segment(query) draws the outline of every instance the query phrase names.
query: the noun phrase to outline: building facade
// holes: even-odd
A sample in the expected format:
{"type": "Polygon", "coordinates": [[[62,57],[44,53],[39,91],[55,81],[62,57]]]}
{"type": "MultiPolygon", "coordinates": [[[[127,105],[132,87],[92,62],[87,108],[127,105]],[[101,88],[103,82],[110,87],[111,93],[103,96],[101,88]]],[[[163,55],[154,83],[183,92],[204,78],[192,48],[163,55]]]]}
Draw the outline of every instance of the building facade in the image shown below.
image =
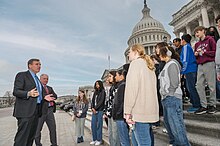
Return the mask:
{"type": "Polygon", "coordinates": [[[173,17],[172,21],[168,24],[174,27],[174,35],[175,33],[176,37],[180,37],[181,32],[182,34],[186,33],[192,35],[194,34],[193,30],[194,32],[195,27],[200,26],[208,27],[211,26],[216,26],[215,19],[220,13],[220,0],[191,0],[189,3],[184,6],[178,11],[174,14],[171,16],[173,17]]]}
{"type": "Polygon", "coordinates": [[[130,47],[135,44],[141,44],[145,47],[145,51],[148,55],[153,53],[155,48],[155,45],[159,42],[165,41],[169,42],[169,41],[171,38],[170,34],[166,31],[161,23],[150,16],[150,10],[147,5],[145,0],[144,5],[144,7],[142,11],[143,15],[142,19],[137,23],[133,29],[132,34],[129,38],[127,44],[128,42],[128,47],[125,51],[126,63],[128,63],[128,52],[130,47]]]}

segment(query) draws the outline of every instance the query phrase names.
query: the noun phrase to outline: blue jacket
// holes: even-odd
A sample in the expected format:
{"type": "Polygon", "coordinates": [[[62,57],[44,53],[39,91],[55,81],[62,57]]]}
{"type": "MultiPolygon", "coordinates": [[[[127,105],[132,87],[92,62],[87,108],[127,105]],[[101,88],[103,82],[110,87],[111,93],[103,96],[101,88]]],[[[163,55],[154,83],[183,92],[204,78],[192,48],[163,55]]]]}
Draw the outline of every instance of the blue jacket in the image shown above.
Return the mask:
{"type": "Polygon", "coordinates": [[[197,65],[196,58],[195,58],[193,50],[190,44],[188,42],[187,44],[183,46],[180,56],[180,60],[182,64],[182,67],[181,74],[185,74],[193,72],[197,72],[197,65]]]}

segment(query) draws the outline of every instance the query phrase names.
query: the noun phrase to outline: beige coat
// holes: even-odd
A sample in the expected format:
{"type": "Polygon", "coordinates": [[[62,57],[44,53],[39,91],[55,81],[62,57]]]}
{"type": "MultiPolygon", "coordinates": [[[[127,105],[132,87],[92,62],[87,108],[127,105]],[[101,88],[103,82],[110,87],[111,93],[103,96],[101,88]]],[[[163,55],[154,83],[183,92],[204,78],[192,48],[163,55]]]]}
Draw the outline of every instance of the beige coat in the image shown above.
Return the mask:
{"type": "Polygon", "coordinates": [[[126,80],[126,84],[124,102],[124,113],[127,114],[132,114],[132,120],[138,122],[151,123],[155,122],[159,120],[159,111],[157,95],[156,82],[156,77],[155,72],[150,70],[147,66],[145,60],[144,60],[140,58],[137,59],[132,61],[130,65],[126,80]]]}

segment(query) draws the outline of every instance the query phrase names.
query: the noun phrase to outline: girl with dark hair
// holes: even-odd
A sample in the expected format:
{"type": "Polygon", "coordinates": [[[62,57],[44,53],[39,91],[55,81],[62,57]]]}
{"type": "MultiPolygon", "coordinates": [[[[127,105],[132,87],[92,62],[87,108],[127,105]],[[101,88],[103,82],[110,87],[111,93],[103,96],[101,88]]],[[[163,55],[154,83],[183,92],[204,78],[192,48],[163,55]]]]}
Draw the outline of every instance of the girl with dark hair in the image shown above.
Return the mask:
{"type": "Polygon", "coordinates": [[[92,111],[92,118],[91,125],[93,141],[91,142],[90,143],[90,144],[101,145],[102,143],[102,136],[103,118],[103,112],[105,101],[106,94],[103,85],[102,81],[98,80],[97,80],[94,85],[94,88],[95,90],[93,95],[91,107],[92,111]]]}
{"type": "Polygon", "coordinates": [[[75,102],[73,106],[73,111],[75,118],[76,116],[75,123],[75,131],[77,138],[77,143],[85,142],[84,141],[83,137],[84,135],[85,118],[86,117],[88,109],[88,103],[89,103],[87,98],[86,98],[84,90],[80,89],[79,88],[78,95],[75,102]]]}
{"type": "Polygon", "coordinates": [[[109,90],[109,95],[107,96],[106,103],[105,107],[104,112],[103,118],[107,118],[108,120],[108,126],[109,140],[110,146],[120,146],[119,138],[118,135],[117,126],[115,121],[113,121],[112,114],[113,101],[115,96],[116,88],[117,88],[116,83],[115,77],[116,75],[116,71],[110,71],[108,75],[108,78],[107,79],[109,83],[111,86],[109,90]]]}
{"type": "Polygon", "coordinates": [[[121,146],[130,146],[129,129],[128,125],[125,120],[123,116],[124,114],[124,99],[125,83],[125,79],[127,72],[128,71],[122,70],[118,70],[115,77],[117,84],[117,91],[115,95],[113,107],[113,113],[112,111],[113,116],[113,120],[115,120],[117,125],[120,141],[121,146]]]}
{"type": "Polygon", "coordinates": [[[159,75],[160,85],[160,92],[162,99],[164,122],[166,129],[167,129],[170,140],[170,144],[175,145],[190,146],[190,144],[186,135],[186,131],[183,119],[182,100],[182,92],[180,86],[180,73],[181,67],[178,61],[176,60],[178,56],[175,55],[173,50],[172,47],[164,47],[160,49],[160,58],[161,60],[166,62],[166,63],[163,69],[159,75]]]}
{"type": "Polygon", "coordinates": [[[218,41],[220,37],[217,29],[215,26],[211,26],[207,29],[206,34],[206,36],[213,36],[216,42],[218,41]]]}
{"type": "MultiPolygon", "coordinates": [[[[154,59],[155,67],[155,72],[157,79],[157,95],[158,99],[159,111],[159,117],[162,117],[163,115],[163,110],[161,102],[161,97],[159,93],[159,90],[160,86],[158,76],[161,71],[163,68],[165,64],[165,62],[160,60],[159,54],[160,48],[165,47],[163,46],[167,46],[169,45],[165,42],[159,42],[161,43],[157,43],[155,47],[155,55],[152,55],[151,57],[153,61],[154,59]]],[[[159,128],[160,124],[160,121],[156,121],[158,122],[154,123],[152,127],[153,129],[154,130],[158,128],[159,128]]]]}

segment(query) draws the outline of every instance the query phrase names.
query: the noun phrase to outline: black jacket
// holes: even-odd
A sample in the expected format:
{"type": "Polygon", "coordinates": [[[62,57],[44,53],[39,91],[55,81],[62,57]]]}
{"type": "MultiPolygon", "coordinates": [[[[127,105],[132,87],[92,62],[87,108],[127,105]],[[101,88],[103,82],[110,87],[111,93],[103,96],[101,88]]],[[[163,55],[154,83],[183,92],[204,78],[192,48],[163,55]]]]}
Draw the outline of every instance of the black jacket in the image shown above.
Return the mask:
{"type": "MultiPolygon", "coordinates": [[[[37,99],[35,96],[34,98],[30,97],[27,96],[28,91],[29,91],[35,88],[36,86],[35,82],[30,72],[28,71],[24,71],[26,72],[20,72],[16,75],[14,83],[14,87],[13,94],[16,98],[15,104],[14,105],[14,109],[13,116],[19,118],[24,118],[33,116],[36,109],[37,103],[37,99]]],[[[42,110],[42,103],[40,106],[39,115],[41,115],[42,110]]],[[[43,90],[43,85],[42,88],[43,90]]]]}
{"type": "Polygon", "coordinates": [[[103,111],[105,115],[109,118],[113,117],[112,116],[112,112],[113,102],[117,87],[115,83],[114,86],[113,84],[109,90],[109,96],[105,104],[105,106],[104,111],[103,111]]]}
{"type": "Polygon", "coordinates": [[[97,111],[103,111],[105,104],[105,102],[106,94],[104,89],[100,89],[102,90],[96,90],[93,95],[92,101],[91,108],[93,108],[97,111]]]}
{"type": "Polygon", "coordinates": [[[124,80],[119,82],[117,87],[118,87],[116,91],[117,91],[115,95],[114,101],[113,104],[112,114],[113,120],[123,120],[124,118],[123,119],[124,111],[124,98],[125,86],[125,82],[124,80]]]}
{"type": "MultiPolygon", "coordinates": [[[[44,100],[42,107],[42,114],[47,114],[49,103],[48,101],[44,100]]],[[[53,94],[53,96],[56,100],[57,99],[57,95],[54,91],[52,87],[46,85],[48,89],[49,93],[49,94],[53,94]]],[[[53,108],[53,112],[57,111],[56,110],[56,105],[54,101],[53,100],[54,106],[50,108],[53,108]]],[[[44,98],[47,94],[45,90],[45,88],[43,88],[43,96],[44,98]]]]}

